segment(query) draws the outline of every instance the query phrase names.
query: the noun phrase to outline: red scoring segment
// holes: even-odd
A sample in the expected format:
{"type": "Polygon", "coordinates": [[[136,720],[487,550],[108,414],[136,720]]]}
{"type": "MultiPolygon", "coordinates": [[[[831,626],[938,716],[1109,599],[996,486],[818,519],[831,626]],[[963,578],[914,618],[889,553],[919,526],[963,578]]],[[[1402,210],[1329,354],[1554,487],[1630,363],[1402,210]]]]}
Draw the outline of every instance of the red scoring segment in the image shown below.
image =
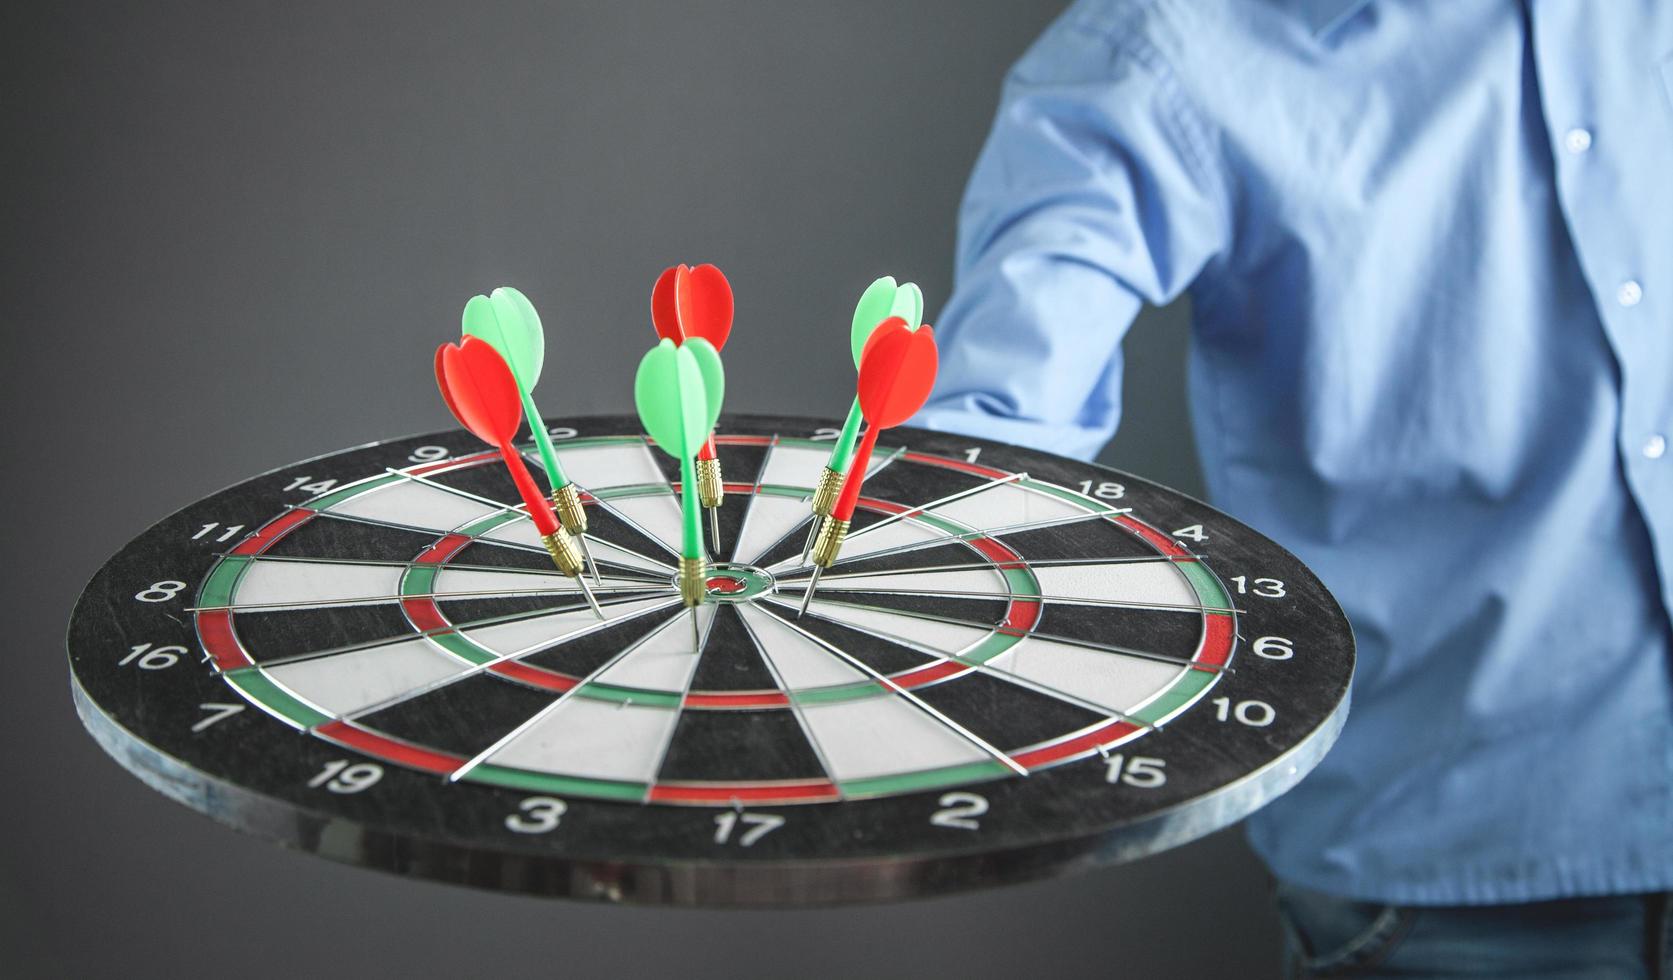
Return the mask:
{"type": "Polygon", "coordinates": [[[522,458],[511,445],[522,419],[522,405],[515,378],[509,366],[491,344],[475,336],[466,336],[459,344],[442,344],[436,352],[435,367],[437,382],[443,398],[455,418],[477,437],[497,448],[540,535],[544,537],[556,533],[559,525],[550,505],[535,484],[522,458]]]}
{"type": "MultiPolygon", "coordinates": [[[[658,335],[681,345],[689,336],[706,340],[720,352],[729,338],[734,316],[734,298],[729,282],[715,265],[705,264],[694,267],[681,264],[664,270],[654,285],[651,301],[653,324],[658,335]]],[[[699,459],[715,459],[715,444],[712,433],[698,454],[699,459]]]]}
{"type": "Polygon", "coordinates": [[[882,430],[902,424],[923,406],[933,387],[938,369],[938,353],[931,326],[926,324],[914,331],[900,317],[889,317],[873,331],[864,348],[859,369],[858,396],[867,427],[855,454],[833,512],[833,518],[840,521],[851,520],[878,435],[882,430]]]}

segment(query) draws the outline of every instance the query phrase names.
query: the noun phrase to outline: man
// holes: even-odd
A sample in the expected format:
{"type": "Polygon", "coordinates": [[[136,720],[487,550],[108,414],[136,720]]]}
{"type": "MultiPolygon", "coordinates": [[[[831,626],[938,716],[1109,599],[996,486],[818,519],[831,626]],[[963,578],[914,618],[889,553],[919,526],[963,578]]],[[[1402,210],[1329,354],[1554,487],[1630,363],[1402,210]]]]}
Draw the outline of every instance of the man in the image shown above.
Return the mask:
{"type": "Polygon", "coordinates": [[[1196,438],[1212,500],[1302,556],[1342,601],[1356,629],[1360,657],[1349,722],[1335,749],[1303,784],[1249,820],[1249,839],[1277,875],[1293,970],[1326,975],[1641,977],[1669,969],[1667,893],[1673,886],[1673,125],[1673,3],[1631,0],[1082,0],[1061,17],[1015,67],[961,210],[956,293],[938,322],[943,378],[920,422],[1090,458],[1113,434],[1120,405],[1121,337],[1140,306],[1192,294],[1191,400],[1196,438]]]}

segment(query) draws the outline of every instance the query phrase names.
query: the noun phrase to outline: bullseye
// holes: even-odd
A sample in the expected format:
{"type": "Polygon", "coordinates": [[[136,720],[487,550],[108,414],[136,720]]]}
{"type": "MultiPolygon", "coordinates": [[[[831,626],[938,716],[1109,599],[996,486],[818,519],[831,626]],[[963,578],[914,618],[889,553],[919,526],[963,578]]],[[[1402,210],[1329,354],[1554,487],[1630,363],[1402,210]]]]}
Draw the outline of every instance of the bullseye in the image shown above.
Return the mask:
{"type": "Polygon", "coordinates": [[[733,595],[743,592],[747,587],[747,583],[740,579],[726,575],[716,575],[707,579],[706,584],[707,592],[724,595],[733,595]]]}

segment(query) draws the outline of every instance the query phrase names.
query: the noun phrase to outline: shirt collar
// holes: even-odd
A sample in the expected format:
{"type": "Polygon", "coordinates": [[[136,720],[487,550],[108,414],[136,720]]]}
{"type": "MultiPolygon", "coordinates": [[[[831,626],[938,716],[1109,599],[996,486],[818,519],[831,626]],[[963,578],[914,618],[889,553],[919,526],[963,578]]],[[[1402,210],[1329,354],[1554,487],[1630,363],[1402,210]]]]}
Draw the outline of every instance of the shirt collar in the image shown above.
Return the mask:
{"type": "Polygon", "coordinates": [[[1330,32],[1339,26],[1351,16],[1369,4],[1372,0],[1302,0],[1299,4],[1303,16],[1315,37],[1320,37],[1330,32]]]}

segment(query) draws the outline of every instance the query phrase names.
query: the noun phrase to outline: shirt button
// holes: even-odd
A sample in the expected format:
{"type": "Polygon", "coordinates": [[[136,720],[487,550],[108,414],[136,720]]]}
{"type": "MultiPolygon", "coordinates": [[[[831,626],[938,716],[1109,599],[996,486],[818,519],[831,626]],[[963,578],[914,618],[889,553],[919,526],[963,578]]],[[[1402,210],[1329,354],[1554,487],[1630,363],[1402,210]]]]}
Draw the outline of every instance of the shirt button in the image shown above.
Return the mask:
{"type": "Polygon", "coordinates": [[[1660,459],[1664,456],[1668,447],[1666,438],[1659,434],[1654,434],[1647,439],[1642,448],[1642,452],[1645,457],[1652,460],[1660,459]]]}
{"type": "Polygon", "coordinates": [[[1564,144],[1569,153],[1580,154],[1586,152],[1592,144],[1592,134],[1585,128],[1572,128],[1564,135],[1564,144]]]}
{"type": "Polygon", "coordinates": [[[1640,284],[1634,280],[1628,280],[1620,284],[1617,291],[1617,300],[1622,307],[1634,307],[1641,301],[1643,294],[1640,284]]]}

